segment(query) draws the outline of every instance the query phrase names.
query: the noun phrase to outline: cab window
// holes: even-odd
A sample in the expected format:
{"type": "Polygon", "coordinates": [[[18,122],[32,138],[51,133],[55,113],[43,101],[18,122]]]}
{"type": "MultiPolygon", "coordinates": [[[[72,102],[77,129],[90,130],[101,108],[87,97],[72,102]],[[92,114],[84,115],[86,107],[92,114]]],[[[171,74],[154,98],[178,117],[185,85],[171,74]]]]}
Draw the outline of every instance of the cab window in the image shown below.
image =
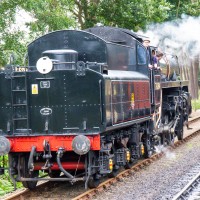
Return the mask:
{"type": "Polygon", "coordinates": [[[142,45],[138,44],[137,45],[137,61],[138,65],[145,65],[147,62],[147,60],[146,57],[147,59],[146,50],[142,45]]]}

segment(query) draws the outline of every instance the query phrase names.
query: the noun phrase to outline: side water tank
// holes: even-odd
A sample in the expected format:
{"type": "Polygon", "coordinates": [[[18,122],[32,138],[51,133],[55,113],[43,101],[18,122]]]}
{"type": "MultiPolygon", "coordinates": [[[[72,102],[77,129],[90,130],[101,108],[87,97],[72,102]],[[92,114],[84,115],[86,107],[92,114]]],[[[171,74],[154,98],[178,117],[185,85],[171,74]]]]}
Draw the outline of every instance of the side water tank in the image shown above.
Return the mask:
{"type": "Polygon", "coordinates": [[[43,52],[42,55],[42,56],[46,56],[50,58],[52,60],[54,68],[54,70],[74,69],[75,69],[76,64],[78,60],[78,52],[70,49],[62,49],[60,50],[48,50],[43,52]]]}

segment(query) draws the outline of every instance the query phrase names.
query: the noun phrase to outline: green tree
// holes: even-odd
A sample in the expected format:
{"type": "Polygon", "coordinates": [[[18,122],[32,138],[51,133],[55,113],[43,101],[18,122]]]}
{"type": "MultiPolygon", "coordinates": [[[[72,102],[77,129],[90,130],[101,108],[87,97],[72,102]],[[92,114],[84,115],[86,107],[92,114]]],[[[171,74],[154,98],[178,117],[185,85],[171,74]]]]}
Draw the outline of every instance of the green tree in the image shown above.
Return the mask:
{"type": "Polygon", "coordinates": [[[8,61],[9,54],[12,53],[16,56],[16,64],[22,64],[23,58],[26,51],[26,47],[29,42],[34,38],[39,36],[45,33],[61,29],[73,28],[77,26],[75,17],[69,12],[69,8],[73,6],[72,3],[68,4],[67,0],[36,0],[38,1],[32,0],[2,0],[0,3],[0,66],[4,66],[8,61]],[[17,12],[22,9],[24,10],[32,16],[33,20],[25,25],[30,29],[29,37],[25,37],[26,32],[19,30],[12,30],[11,25],[15,23],[15,17],[17,12]]]}
{"type": "Polygon", "coordinates": [[[0,3],[0,66],[8,62],[6,58],[11,51],[17,56],[16,62],[21,64],[25,50],[25,46],[36,37],[51,31],[62,29],[77,28],[84,29],[93,26],[99,22],[107,26],[116,26],[137,31],[141,29],[145,30],[148,24],[155,23],[162,23],[163,21],[172,20],[180,17],[183,13],[194,16],[198,16],[200,11],[198,7],[199,0],[127,0],[36,0],[1,0],[0,3]],[[32,16],[33,20],[25,25],[30,29],[30,30],[28,39],[23,31],[18,30],[14,32],[10,32],[10,27],[15,21],[15,15],[21,8],[32,16]]]}
{"type": "Polygon", "coordinates": [[[169,13],[169,17],[166,20],[168,21],[173,20],[177,18],[181,18],[181,15],[184,14],[191,16],[198,16],[200,15],[200,11],[199,0],[168,0],[168,2],[173,6],[173,10],[172,8],[169,13]]]}
{"type": "Polygon", "coordinates": [[[171,8],[171,5],[165,0],[160,0],[162,1],[156,0],[74,0],[75,8],[73,11],[71,7],[70,10],[74,15],[79,23],[82,29],[87,28],[93,26],[100,21],[103,25],[112,26],[117,26],[125,28],[132,29],[136,31],[140,29],[144,29],[148,24],[155,22],[161,22],[165,20],[168,16],[168,12],[171,8]]]}
{"type": "MultiPolygon", "coordinates": [[[[24,49],[24,46],[20,44],[20,38],[22,41],[22,37],[23,33],[19,31],[14,33],[9,31],[9,28],[13,23],[15,19],[15,11],[17,4],[15,1],[8,1],[2,0],[4,1],[0,1],[0,66],[4,66],[8,62],[7,58],[9,57],[10,52],[14,52],[15,51],[19,53],[20,53],[21,49],[20,48],[24,49]]],[[[22,55],[18,56],[21,57],[21,56],[22,55]]],[[[19,60],[21,59],[20,57],[19,60]]]]}
{"type": "Polygon", "coordinates": [[[72,3],[67,1],[68,0],[40,0],[34,1],[36,0],[30,0],[26,1],[24,0],[23,4],[21,4],[21,8],[22,8],[28,12],[31,13],[32,17],[36,20],[27,24],[30,28],[33,34],[34,33],[41,33],[50,32],[56,30],[70,28],[75,28],[77,25],[75,18],[69,11],[69,9],[74,6],[73,5],[72,3]]]}

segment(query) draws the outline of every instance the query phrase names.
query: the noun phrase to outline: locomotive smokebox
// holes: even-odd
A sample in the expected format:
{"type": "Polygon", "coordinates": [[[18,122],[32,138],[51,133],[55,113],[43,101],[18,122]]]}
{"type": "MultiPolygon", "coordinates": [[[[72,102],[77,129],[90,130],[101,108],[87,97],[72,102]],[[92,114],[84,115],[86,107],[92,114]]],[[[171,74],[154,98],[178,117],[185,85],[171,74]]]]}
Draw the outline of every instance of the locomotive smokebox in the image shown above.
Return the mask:
{"type": "Polygon", "coordinates": [[[42,55],[42,56],[46,56],[50,58],[52,61],[54,66],[54,70],[62,70],[71,69],[75,69],[75,66],[78,60],[78,52],[70,49],[62,49],[60,50],[48,50],[43,52],[42,55]]]}

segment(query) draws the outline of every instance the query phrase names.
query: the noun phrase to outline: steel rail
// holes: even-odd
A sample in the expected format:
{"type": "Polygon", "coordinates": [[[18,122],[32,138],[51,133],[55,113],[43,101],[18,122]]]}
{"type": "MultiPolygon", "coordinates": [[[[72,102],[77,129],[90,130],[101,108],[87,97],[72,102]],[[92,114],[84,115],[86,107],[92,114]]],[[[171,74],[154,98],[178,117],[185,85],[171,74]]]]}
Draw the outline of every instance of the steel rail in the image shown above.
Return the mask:
{"type": "Polygon", "coordinates": [[[178,193],[174,196],[172,200],[182,199],[186,199],[184,197],[187,195],[185,194],[189,194],[190,190],[189,192],[190,188],[192,188],[195,183],[195,182],[199,183],[200,175],[200,171],[185,187],[178,193]]]}

